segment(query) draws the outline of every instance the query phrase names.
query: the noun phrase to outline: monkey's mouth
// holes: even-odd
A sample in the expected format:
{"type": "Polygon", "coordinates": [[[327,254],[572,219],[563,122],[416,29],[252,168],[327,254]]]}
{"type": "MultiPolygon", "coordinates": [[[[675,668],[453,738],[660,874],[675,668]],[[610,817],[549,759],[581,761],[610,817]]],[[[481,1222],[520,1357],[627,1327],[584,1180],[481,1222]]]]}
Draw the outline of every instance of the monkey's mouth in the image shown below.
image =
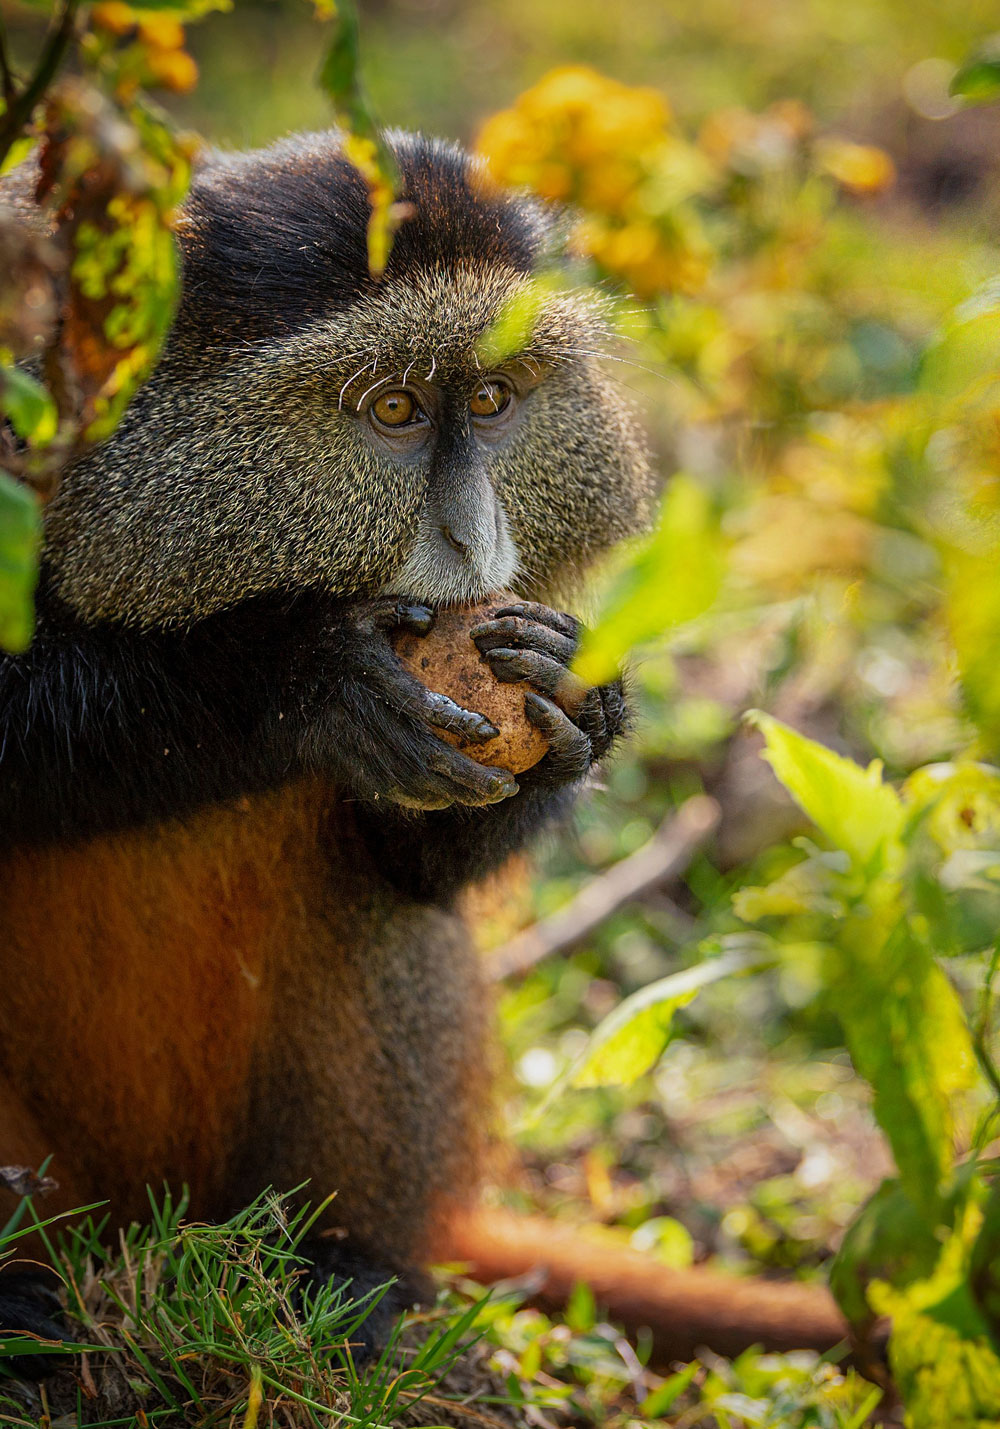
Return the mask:
{"type": "Polygon", "coordinates": [[[460,545],[449,539],[441,529],[426,518],[422,520],[414,543],[404,563],[385,586],[383,593],[402,596],[434,606],[474,604],[511,585],[519,568],[518,554],[504,511],[498,506],[498,516],[492,538],[460,545]]]}

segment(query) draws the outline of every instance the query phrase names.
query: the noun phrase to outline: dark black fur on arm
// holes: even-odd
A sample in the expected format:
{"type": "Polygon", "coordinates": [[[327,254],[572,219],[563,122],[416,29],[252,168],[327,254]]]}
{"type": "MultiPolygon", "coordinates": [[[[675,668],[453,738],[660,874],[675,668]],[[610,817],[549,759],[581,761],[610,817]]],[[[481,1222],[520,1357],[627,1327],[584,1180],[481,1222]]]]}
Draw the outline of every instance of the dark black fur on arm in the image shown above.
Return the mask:
{"type": "Polygon", "coordinates": [[[270,732],[280,703],[281,611],[274,603],[250,605],[204,622],[189,632],[138,632],[112,626],[85,626],[42,595],[40,631],[26,655],[0,657],[0,842],[11,844],[59,841],[148,824],[281,782],[283,761],[270,732]]]}
{"type": "Polygon", "coordinates": [[[405,674],[392,653],[389,634],[401,622],[427,626],[430,612],[389,599],[347,604],[317,593],[257,599],[179,631],[83,625],[42,593],[40,633],[27,655],[0,658],[0,845],[35,844],[86,837],[188,815],[199,808],[270,789],[310,772],[325,774],[353,801],[378,865],[392,882],[418,898],[444,898],[497,865],[566,807],[589,763],[602,752],[546,698],[536,697],[535,716],[551,736],[554,751],[516,787],[511,775],[475,763],[439,739],[434,727],[457,729],[473,742],[494,732],[481,718],[431,694],[405,674]]]}

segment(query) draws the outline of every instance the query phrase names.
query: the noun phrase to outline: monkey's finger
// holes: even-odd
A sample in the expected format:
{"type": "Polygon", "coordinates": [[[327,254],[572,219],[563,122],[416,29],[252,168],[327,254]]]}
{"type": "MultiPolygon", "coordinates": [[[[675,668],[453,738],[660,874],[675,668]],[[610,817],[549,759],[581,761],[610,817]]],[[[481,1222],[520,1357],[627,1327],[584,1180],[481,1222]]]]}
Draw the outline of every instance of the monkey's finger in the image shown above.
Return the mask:
{"type": "Polygon", "coordinates": [[[429,809],[455,805],[478,806],[499,802],[517,793],[519,787],[513,775],[504,769],[482,765],[470,759],[432,733],[424,724],[417,723],[407,727],[402,738],[398,732],[391,737],[392,747],[406,750],[405,758],[393,765],[385,786],[389,797],[405,806],[429,809]]]}
{"type": "Polygon", "coordinates": [[[467,710],[445,695],[427,690],[421,697],[421,715],[433,728],[445,730],[458,736],[465,743],[484,743],[498,735],[499,731],[486,717],[474,711],[467,710]]]}
{"type": "Polygon", "coordinates": [[[497,803],[517,793],[520,787],[513,775],[505,769],[478,764],[444,742],[432,737],[435,748],[428,749],[426,764],[428,774],[432,776],[434,785],[451,796],[452,802],[473,805],[497,803]]]}
{"type": "Polygon", "coordinates": [[[578,640],[581,632],[581,624],[576,618],[567,613],[557,611],[541,603],[535,602],[518,602],[496,608],[491,612],[494,617],[513,616],[520,617],[549,627],[568,638],[578,640]]]}
{"type": "Polygon", "coordinates": [[[564,664],[534,650],[518,650],[499,648],[484,653],[484,657],[497,679],[507,684],[526,679],[543,694],[551,697],[567,715],[575,719],[592,689],[568,670],[564,664]]]}
{"type": "Polygon", "coordinates": [[[525,698],[525,713],[528,720],[540,730],[548,741],[549,749],[538,768],[550,781],[558,783],[571,783],[587,775],[593,761],[592,747],[589,739],[555,703],[539,695],[530,692],[525,698]]]}
{"type": "Polygon", "coordinates": [[[383,664],[383,696],[390,705],[409,718],[420,720],[436,729],[442,729],[458,736],[463,743],[483,743],[497,736],[499,730],[482,714],[466,709],[446,695],[430,690],[404,668],[393,655],[383,664]]]}
{"type": "Polygon", "coordinates": [[[421,602],[410,601],[400,598],[390,598],[376,603],[372,623],[375,629],[386,631],[401,628],[418,635],[427,635],[433,624],[434,612],[431,607],[421,602]]]}
{"type": "Polygon", "coordinates": [[[514,616],[506,616],[478,624],[468,632],[481,654],[496,647],[535,649],[565,665],[570,663],[577,650],[577,641],[573,638],[560,633],[549,626],[514,616]]]}
{"type": "Polygon", "coordinates": [[[603,757],[617,737],[624,731],[627,720],[627,707],[621,681],[615,681],[593,689],[584,703],[576,722],[590,737],[595,762],[603,757]]]}

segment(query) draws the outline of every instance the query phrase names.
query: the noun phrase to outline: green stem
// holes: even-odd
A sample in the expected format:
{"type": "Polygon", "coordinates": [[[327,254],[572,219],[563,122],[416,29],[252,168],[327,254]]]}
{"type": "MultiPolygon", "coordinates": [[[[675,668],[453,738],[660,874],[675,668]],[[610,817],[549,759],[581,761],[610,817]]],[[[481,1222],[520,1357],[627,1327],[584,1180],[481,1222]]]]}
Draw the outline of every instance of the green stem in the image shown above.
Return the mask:
{"type": "MultiPolygon", "coordinates": [[[[58,19],[50,33],[35,72],[22,91],[8,99],[6,111],[0,121],[0,168],[10,150],[30,121],[35,108],[50,85],[64,57],[74,33],[75,19],[80,0],[63,0],[62,8],[58,19]]],[[[8,73],[5,60],[4,82],[6,87],[8,73]]]]}

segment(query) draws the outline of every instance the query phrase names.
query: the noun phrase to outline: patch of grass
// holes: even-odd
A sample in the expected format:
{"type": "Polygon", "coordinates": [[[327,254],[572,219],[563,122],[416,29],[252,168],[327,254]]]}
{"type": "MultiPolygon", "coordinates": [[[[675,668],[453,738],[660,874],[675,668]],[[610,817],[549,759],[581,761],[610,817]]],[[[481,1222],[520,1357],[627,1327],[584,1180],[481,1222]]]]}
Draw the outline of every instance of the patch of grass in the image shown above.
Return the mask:
{"type": "MultiPolygon", "coordinates": [[[[0,1367],[15,1354],[66,1352],[73,1368],[60,1370],[37,1389],[8,1379],[0,1384],[0,1423],[21,1427],[88,1425],[96,1429],[230,1425],[248,1429],[267,1426],[354,1426],[358,1429],[385,1429],[401,1422],[439,1424],[448,1410],[448,1389],[441,1385],[474,1340],[481,1300],[417,1316],[395,1329],[379,1358],[359,1370],[352,1349],[389,1284],[354,1300],[346,1283],[306,1284],[303,1244],[324,1208],[293,1207],[289,1197],[267,1192],[226,1223],[208,1225],[185,1221],[186,1198],[151,1197],[151,1223],[120,1233],[117,1249],[107,1247],[108,1219],[39,1218],[31,1195],[24,1197],[14,1220],[0,1236],[0,1258],[11,1256],[21,1235],[37,1232],[63,1282],[71,1338],[61,1346],[44,1346],[19,1336],[0,1341],[0,1367]],[[412,1416],[427,1397],[434,1401],[426,1417],[412,1416]]],[[[478,1414],[466,1422],[509,1423],[478,1414]]]]}
{"type": "Polygon", "coordinates": [[[25,1195],[0,1236],[0,1263],[18,1254],[24,1235],[36,1233],[63,1283],[68,1337],[62,1344],[46,1345],[18,1335],[0,1341],[0,1424],[15,1429],[213,1429],[517,1429],[743,1429],[757,1424],[782,1429],[861,1429],[880,1396],[869,1383],[811,1354],[765,1355],[752,1351],[731,1362],[712,1356],[660,1373],[648,1365],[648,1345],[631,1345],[620,1330],[602,1319],[590,1292],[579,1286],[561,1317],[522,1305],[528,1286],[513,1284],[491,1295],[459,1276],[450,1276],[435,1309],[406,1316],[377,1360],[359,1370],[351,1350],[389,1285],[354,1300],[348,1284],[303,1285],[308,1264],[302,1246],[325,1206],[310,1211],[271,1191],[224,1224],[210,1225],[185,1220],[187,1202],[150,1196],[150,1224],[130,1227],[110,1246],[107,1217],[95,1220],[92,1206],[68,1216],[41,1218],[33,1195],[25,1195]],[[70,1363],[36,1386],[3,1375],[5,1360],[32,1353],[65,1355],[70,1363]]]}

